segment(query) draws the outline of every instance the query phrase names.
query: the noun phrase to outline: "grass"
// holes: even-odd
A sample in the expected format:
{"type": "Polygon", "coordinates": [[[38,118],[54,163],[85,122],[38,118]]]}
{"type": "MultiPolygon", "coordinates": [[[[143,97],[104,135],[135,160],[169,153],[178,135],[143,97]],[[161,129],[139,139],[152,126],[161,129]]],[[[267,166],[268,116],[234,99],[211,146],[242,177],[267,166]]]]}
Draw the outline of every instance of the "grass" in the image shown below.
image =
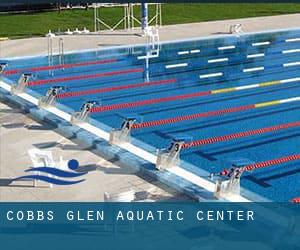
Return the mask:
{"type": "MultiPolygon", "coordinates": [[[[231,19],[247,17],[254,17],[296,13],[300,13],[300,4],[163,4],[162,10],[163,14],[163,25],[172,24],[198,22],[205,21],[231,19]]],[[[72,30],[76,28],[83,29],[83,26],[93,31],[93,9],[83,10],[73,9],[75,10],[56,11],[31,14],[22,14],[10,15],[4,14],[0,15],[0,37],[17,38],[35,36],[42,36],[50,30],[54,31],[70,29],[72,30]]],[[[109,8],[101,9],[101,16],[108,24],[113,25],[123,16],[123,8],[118,8],[109,8]]],[[[139,7],[135,7],[136,16],[139,16],[139,7]]],[[[154,14],[154,9],[152,5],[150,8],[150,15],[154,14]]]]}

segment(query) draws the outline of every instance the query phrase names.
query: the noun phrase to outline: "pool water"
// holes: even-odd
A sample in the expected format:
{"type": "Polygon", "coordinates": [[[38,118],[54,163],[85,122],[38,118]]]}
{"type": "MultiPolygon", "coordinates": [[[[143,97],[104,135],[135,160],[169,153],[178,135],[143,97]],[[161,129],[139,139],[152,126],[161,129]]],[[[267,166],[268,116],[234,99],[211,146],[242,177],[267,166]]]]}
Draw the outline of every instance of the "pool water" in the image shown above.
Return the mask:
{"type": "MultiPolygon", "coordinates": [[[[150,51],[148,46],[142,45],[94,51],[77,52],[66,54],[64,58],[64,66],[59,66],[59,55],[54,56],[51,67],[46,56],[7,59],[8,65],[3,76],[16,82],[23,72],[33,72],[29,88],[43,97],[51,86],[65,86],[65,91],[56,101],[67,107],[70,112],[79,111],[82,104],[88,101],[98,101],[100,105],[93,110],[92,118],[112,128],[119,128],[127,115],[134,114],[142,118],[142,123],[171,119],[167,123],[159,122],[154,126],[143,126],[135,128],[132,132],[133,137],[158,149],[167,148],[174,137],[185,135],[195,140],[215,137],[300,121],[300,29],[248,34],[237,36],[232,35],[164,43],[160,45],[159,56],[148,59],[143,58],[150,51]],[[241,107],[251,105],[255,108],[212,115],[211,112],[241,107]],[[211,115],[201,115],[194,119],[183,119],[174,121],[170,118],[182,117],[207,112],[211,115]],[[271,105],[255,105],[267,102],[271,105]],[[281,103],[277,100],[288,100],[281,103]]],[[[188,148],[181,151],[181,160],[209,172],[219,172],[238,159],[248,159],[253,162],[260,162],[300,153],[300,130],[298,125],[289,128],[188,148]]],[[[241,180],[242,187],[270,200],[287,201],[300,195],[300,161],[294,161],[245,173],[241,180]]]]}

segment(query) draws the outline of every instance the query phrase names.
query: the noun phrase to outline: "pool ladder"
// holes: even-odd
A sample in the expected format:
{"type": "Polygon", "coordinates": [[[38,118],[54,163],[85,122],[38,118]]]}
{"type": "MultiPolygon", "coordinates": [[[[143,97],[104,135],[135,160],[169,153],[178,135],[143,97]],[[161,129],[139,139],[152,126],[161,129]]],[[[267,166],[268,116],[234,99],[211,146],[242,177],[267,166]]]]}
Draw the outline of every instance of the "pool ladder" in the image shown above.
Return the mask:
{"type": "MultiPolygon", "coordinates": [[[[49,70],[49,75],[53,75],[53,71],[51,68],[54,64],[53,47],[53,36],[48,36],[47,45],[48,61],[48,65],[50,69],[49,70]]],[[[60,65],[64,65],[65,62],[64,57],[64,42],[63,38],[59,38],[58,43],[58,57],[59,63],[60,65]]],[[[63,69],[64,71],[64,68],[63,69]]]]}
{"type": "MultiPolygon", "coordinates": [[[[47,42],[47,46],[48,60],[48,64],[49,68],[52,66],[53,66],[53,38],[52,36],[48,36],[47,42]]],[[[53,73],[53,71],[49,69],[49,76],[50,75],[54,74],[53,73]]]]}
{"type": "MultiPolygon", "coordinates": [[[[63,38],[59,38],[58,49],[59,47],[59,63],[60,65],[64,65],[64,42],[63,38]]],[[[63,69],[64,71],[64,68],[63,69]]]]}

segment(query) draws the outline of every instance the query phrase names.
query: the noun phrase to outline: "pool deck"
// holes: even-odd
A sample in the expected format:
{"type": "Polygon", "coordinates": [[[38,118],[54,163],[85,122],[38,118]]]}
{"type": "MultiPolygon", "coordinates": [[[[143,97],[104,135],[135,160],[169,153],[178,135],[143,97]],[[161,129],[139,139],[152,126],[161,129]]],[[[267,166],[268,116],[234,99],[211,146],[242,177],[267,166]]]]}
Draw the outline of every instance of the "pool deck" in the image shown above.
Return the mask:
{"type": "MultiPolygon", "coordinates": [[[[119,167],[117,162],[112,163],[107,161],[80,145],[61,136],[54,131],[52,127],[32,120],[17,109],[0,103],[0,196],[0,200],[29,201],[103,201],[103,192],[118,193],[132,189],[140,194],[143,199],[145,192],[151,200],[187,200],[186,196],[177,193],[149,178],[143,179],[130,169],[119,167]],[[39,146],[53,151],[56,156],[61,155],[66,159],[77,158],[84,167],[91,168],[86,182],[71,187],[37,188],[32,188],[30,183],[22,183],[12,186],[7,186],[8,178],[21,175],[26,167],[31,163],[27,153],[27,149],[34,146],[39,146]],[[12,157],[17,154],[21,157],[12,157]]],[[[268,17],[252,18],[231,20],[180,25],[166,26],[160,29],[160,36],[162,41],[202,36],[227,34],[230,24],[241,23],[246,32],[297,27],[300,22],[300,14],[268,17]]],[[[145,38],[135,34],[130,34],[120,31],[104,32],[100,35],[81,36],[73,36],[65,37],[65,51],[95,48],[99,46],[114,46],[144,42],[145,38]]],[[[46,38],[33,38],[1,42],[1,56],[9,57],[44,54],[46,50],[46,38]]]]}
{"type": "Polygon", "coordinates": [[[55,132],[52,126],[34,121],[23,113],[20,109],[0,103],[0,149],[0,201],[102,201],[104,192],[115,194],[133,190],[136,194],[137,200],[162,200],[166,201],[173,200],[185,200],[189,198],[172,190],[160,184],[156,181],[148,177],[139,177],[134,170],[118,166],[118,162],[109,162],[92,152],[86,147],[68,139],[55,132]],[[11,178],[18,176],[24,175],[24,170],[32,165],[26,150],[34,147],[52,151],[55,161],[60,155],[66,160],[74,158],[80,162],[80,167],[88,172],[85,182],[75,185],[62,187],[58,186],[51,188],[44,184],[39,183],[39,187],[32,187],[32,181],[24,182],[13,182],[11,186],[7,186],[11,178]]]}

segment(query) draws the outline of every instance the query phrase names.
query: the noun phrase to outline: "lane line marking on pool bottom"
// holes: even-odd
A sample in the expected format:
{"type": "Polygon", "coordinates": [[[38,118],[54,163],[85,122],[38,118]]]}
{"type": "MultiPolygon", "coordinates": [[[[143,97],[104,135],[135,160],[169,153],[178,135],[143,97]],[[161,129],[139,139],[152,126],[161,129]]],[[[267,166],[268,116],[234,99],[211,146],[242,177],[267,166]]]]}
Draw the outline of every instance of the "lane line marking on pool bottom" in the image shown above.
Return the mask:
{"type": "Polygon", "coordinates": [[[48,66],[44,66],[28,68],[19,69],[15,69],[7,70],[2,73],[5,75],[11,75],[24,72],[36,72],[49,70],[64,69],[77,67],[86,66],[97,65],[102,64],[106,64],[116,62],[119,60],[115,59],[107,59],[105,60],[93,61],[89,61],[76,63],[72,63],[60,65],[48,66]]]}
{"type": "Polygon", "coordinates": [[[195,50],[190,50],[191,55],[192,54],[196,53],[200,53],[202,51],[199,49],[193,49],[195,50]]]}
{"type": "MultiPolygon", "coordinates": [[[[172,167],[170,170],[166,170],[184,179],[189,182],[194,184],[201,188],[203,188],[211,193],[215,190],[212,187],[215,185],[213,183],[203,178],[183,169],[179,167],[172,167]]],[[[156,164],[157,156],[145,150],[130,143],[119,144],[118,146],[123,149],[148,161],[153,164],[156,164]]],[[[109,133],[88,123],[85,123],[76,125],[107,141],[109,140],[109,133]]],[[[47,110],[60,117],[70,123],[71,116],[69,114],[54,107],[47,110]]],[[[227,201],[238,202],[249,202],[251,201],[241,196],[237,195],[238,196],[234,196],[228,197],[227,201]]],[[[38,104],[38,99],[27,94],[20,95],[20,97],[36,105],[38,104]]],[[[7,84],[0,80],[0,87],[8,91],[11,91],[11,85],[7,84]]]]}
{"type": "Polygon", "coordinates": [[[160,56],[157,54],[152,54],[148,55],[138,56],[137,59],[139,60],[146,59],[157,58],[160,56]]]}
{"type": "Polygon", "coordinates": [[[293,102],[300,101],[300,96],[297,97],[289,98],[288,99],[276,100],[254,104],[252,104],[241,106],[230,108],[219,110],[210,111],[202,113],[198,113],[182,116],[180,116],[169,118],[138,123],[132,125],[132,129],[140,129],[149,127],[160,126],[185,121],[198,119],[206,117],[216,116],[226,114],[244,111],[251,110],[256,108],[260,108],[270,106],[293,102]]]}
{"type": "Polygon", "coordinates": [[[61,82],[77,80],[88,79],[104,77],[111,76],[126,74],[134,73],[138,73],[143,72],[143,69],[141,68],[133,68],[135,69],[122,70],[106,72],[93,74],[83,75],[72,76],[66,77],[57,78],[40,80],[34,81],[29,82],[28,85],[29,86],[41,85],[46,84],[61,82]]]}
{"type": "Polygon", "coordinates": [[[283,49],[282,54],[297,53],[300,52],[300,49],[292,49],[290,50],[284,50],[283,49]]]}
{"type": "Polygon", "coordinates": [[[188,63],[181,63],[179,64],[174,64],[166,65],[165,68],[168,69],[182,67],[187,67],[188,65],[188,63]]]}
{"type": "Polygon", "coordinates": [[[220,58],[216,59],[212,59],[208,60],[208,63],[214,63],[225,62],[229,60],[228,58],[220,58]]]}
{"type": "Polygon", "coordinates": [[[194,49],[192,50],[188,51],[190,50],[182,51],[177,52],[178,55],[184,55],[191,54],[200,53],[200,49],[194,49]]]}
{"type": "Polygon", "coordinates": [[[233,49],[237,48],[233,45],[229,46],[218,47],[218,50],[226,50],[233,49]]]}
{"type": "Polygon", "coordinates": [[[152,99],[143,100],[139,101],[124,103],[120,103],[103,106],[95,107],[91,109],[91,113],[104,112],[109,111],[117,109],[132,108],[140,106],[156,104],[157,103],[167,102],[171,101],[180,100],[205,96],[209,96],[210,95],[230,92],[243,90],[248,89],[263,87],[279,84],[282,84],[291,82],[300,81],[300,77],[298,78],[292,78],[288,79],[271,81],[267,82],[236,87],[226,88],[214,90],[191,93],[182,95],[171,96],[152,99]]]}
{"type": "Polygon", "coordinates": [[[176,54],[181,55],[185,55],[191,53],[188,51],[180,51],[176,54]]]}
{"type": "Polygon", "coordinates": [[[270,43],[270,41],[266,41],[264,42],[260,42],[252,43],[252,46],[256,47],[257,46],[263,46],[271,44],[270,43]]]}
{"type": "Polygon", "coordinates": [[[285,42],[296,42],[300,41],[300,38],[293,38],[289,39],[286,39],[285,42]]]}
{"type": "Polygon", "coordinates": [[[206,78],[216,77],[223,76],[223,73],[222,72],[219,72],[215,73],[207,74],[199,75],[200,80],[201,79],[206,78]]]}
{"type": "Polygon", "coordinates": [[[247,58],[254,58],[263,57],[266,55],[263,53],[259,53],[255,54],[251,54],[247,55],[247,58]]]}
{"type": "Polygon", "coordinates": [[[300,61],[296,62],[286,63],[282,65],[285,67],[298,66],[300,65],[300,61]]]}
{"type": "Polygon", "coordinates": [[[244,74],[245,73],[250,72],[260,71],[264,70],[264,67],[255,67],[253,68],[249,68],[243,69],[244,74]]]}

